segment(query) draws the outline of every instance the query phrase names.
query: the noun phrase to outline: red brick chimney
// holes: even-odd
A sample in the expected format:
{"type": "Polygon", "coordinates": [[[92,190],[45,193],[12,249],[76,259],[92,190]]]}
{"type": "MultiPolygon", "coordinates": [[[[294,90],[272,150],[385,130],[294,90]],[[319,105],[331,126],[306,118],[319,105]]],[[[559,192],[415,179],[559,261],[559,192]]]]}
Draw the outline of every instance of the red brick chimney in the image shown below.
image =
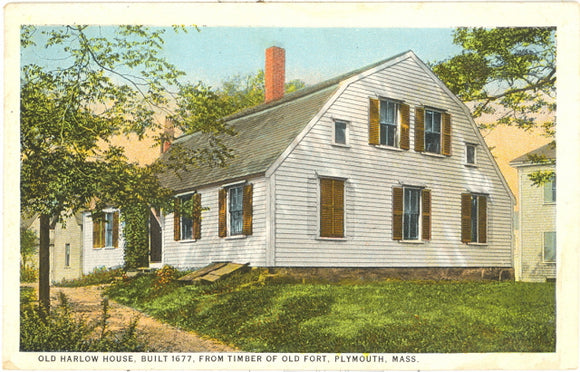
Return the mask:
{"type": "Polygon", "coordinates": [[[165,124],[162,136],[161,149],[161,153],[164,153],[169,149],[174,138],[175,132],[174,125],[170,118],[166,118],[165,120],[165,124]]]}
{"type": "Polygon", "coordinates": [[[281,98],[284,96],[285,72],[285,50],[282,48],[273,46],[267,49],[266,48],[265,71],[265,102],[267,103],[281,98]]]}

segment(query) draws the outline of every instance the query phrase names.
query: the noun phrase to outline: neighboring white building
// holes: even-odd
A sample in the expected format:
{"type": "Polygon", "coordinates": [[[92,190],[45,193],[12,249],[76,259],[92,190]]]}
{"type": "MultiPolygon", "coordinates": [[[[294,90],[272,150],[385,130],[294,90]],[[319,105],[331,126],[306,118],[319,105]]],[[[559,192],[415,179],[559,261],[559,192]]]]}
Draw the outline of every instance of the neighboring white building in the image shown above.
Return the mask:
{"type": "Polygon", "coordinates": [[[91,216],[91,212],[84,212],[82,215],[83,229],[83,251],[82,255],[83,269],[83,274],[87,274],[98,268],[114,268],[123,266],[124,262],[124,242],[122,224],[119,210],[114,208],[108,208],[103,210],[104,214],[102,219],[94,220],[91,216]]]}
{"type": "Polygon", "coordinates": [[[538,171],[555,171],[556,148],[554,143],[550,143],[511,161],[510,165],[518,170],[519,202],[518,200],[519,220],[518,228],[519,236],[518,243],[516,248],[514,265],[516,280],[529,281],[533,282],[551,280],[556,279],[556,178],[540,186],[534,186],[528,175],[538,171]],[[545,159],[544,163],[532,160],[539,157],[545,159]]]}
{"type": "MultiPolygon", "coordinates": [[[[325,82],[283,96],[278,92],[284,88],[284,50],[274,47],[266,52],[266,103],[225,118],[238,134],[223,141],[237,154],[226,169],[197,168],[183,174],[168,173],[161,179],[185,205],[201,205],[187,213],[169,213],[162,217],[163,238],[161,262],[178,267],[199,267],[215,261],[230,261],[265,267],[422,268],[493,268],[508,272],[513,268],[512,233],[514,197],[467,109],[414,53],[410,51],[325,82]],[[271,65],[283,67],[272,70],[271,65]]],[[[204,139],[199,134],[177,138],[172,145],[197,147],[204,139]]]]}

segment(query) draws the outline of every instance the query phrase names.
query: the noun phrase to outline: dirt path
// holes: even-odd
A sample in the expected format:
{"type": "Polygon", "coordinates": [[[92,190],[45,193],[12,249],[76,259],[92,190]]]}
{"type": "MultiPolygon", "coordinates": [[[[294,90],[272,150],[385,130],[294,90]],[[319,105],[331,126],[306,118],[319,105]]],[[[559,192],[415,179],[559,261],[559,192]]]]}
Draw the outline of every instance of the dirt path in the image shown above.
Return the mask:
{"type": "MultiPolygon", "coordinates": [[[[150,351],[161,352],[227,352],[236,351],[235,349],[218,341],[203,338],[192,332],[185,331],[163,323],[147,315],[129,307],[122,305],[110,300],[110,306],[109,311],[110,315],[109,322],[111,329],[127,326],[132,319],[139,317],[137,328],[140,337],[146,340],[150,351]]],[[[102,313],[102,295],[103,285],[73,288],[57,287],[51,287],[51,303],[56,304],[58,292],[63,292],[68,298],[75,311],[91,320],[97,319],[102,313]]]]}

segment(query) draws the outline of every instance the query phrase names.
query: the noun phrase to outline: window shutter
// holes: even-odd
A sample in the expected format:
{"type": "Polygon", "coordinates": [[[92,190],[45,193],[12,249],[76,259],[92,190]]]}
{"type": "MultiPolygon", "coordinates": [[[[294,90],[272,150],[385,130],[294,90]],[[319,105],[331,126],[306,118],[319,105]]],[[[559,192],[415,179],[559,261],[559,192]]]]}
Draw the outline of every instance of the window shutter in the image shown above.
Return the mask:
{"type": "Polygon", "coordinates": [[[218,197],[219,201],[219,210],[218,233],[219,237],[227,237],[227,208],[226,210],[227,204],[227,190],[222,188],[219,191],[218,197]]]}
{"type": "Polygon", "coordinates": [[[471,200],[472,196],[468,193],[463,193],[461,196],[461,240],[463,243],[467,243],[471,241],[471,200]]]}
{"type": "Polygon", "coordinates": [[[119,240],[119,211],[115,211],[113,214],[112,238],[112,243],[113,247],[118,248],[119,244],[118,242],[119,240]]]}
{"type": "Polygon", "coordinates": [[[379,145],[380,141],[380,127],[379,120],[380,122],[379,109],[379,100],[370,98],[369,123],[369,145],[379,145]]]}
{"type": "Polygon", "coordinates": [[[443,136],[442,147],[442,154],[449,156],[451,155],[451,115],[448,113],[442,113],[442,132],[443,136]]]}
{"type": "Polygon", "coordinates": [[[403,236],[403,188],[395,187],[393,190],[393,211],[392,232],[393,240],[402,240],[403,236]]]}
{"type": "Polygon", "coordinates": [[[252,235],[253,231],[252,229],[253,219],[253,184],[248,184],[244,186],[243,193],[243,229],[242,233],[245,235],[252,235]]]}
{"type": "Polygon", "coordinates": [[[419,152],[423,152],[424,150],[425,137],[424,132],[425,126],[424,109],[419,107],[415,108],[415,128],[414,132],[415,138],[414,137],[415,145],[415,151],[419,152]]]}
{"type": "Polygon", "coordinates": [[[478,233],[479,243],[486,243],[487,241],[487,196],[478,196],[478,233]]]}
{"type": "Polygon", "coordinates": [[[401,118],[401,122],[400,129],[401,127],[400,146],[401,149],[408,150],[410,146],[410,110],[409,105],[404,104],[400,104],[399,107],[401,118]]]}
{"type": "Polygon", "coordinates": [[[179,241],[181,237],[180,229],[181,225],[180,216],[180,211],[181,199],[179,198],[175,198],[174,203],[174,239],[175,241],[179,241]]]}
{"type": "Polygon", "coordinates": [[[344,237],[344,181],[340,180],[325,178],[320,178],[321,205],[320,228],[320,237],[332,237],[339,238],[344,237]]]}
{"type": "Polygon", "coordinates": [[[195,193],[192,197],[192,209],[193,207],[192,216],[192,235],[193,239],[201,239],[201,194],[195,193]]]}
{"type": "Polygon", "coordinates": [[[422,240],[431,240],[431,190],[425,189],[422,192],[422,240]]]}
{"type": "Polygon", "coordinates": [[[101,224],[99,219],[93,217],[93,248],[101,248],[104,246],[101,242],[105,240],[101,238],[102,234],[101,233],[101,224]]]}

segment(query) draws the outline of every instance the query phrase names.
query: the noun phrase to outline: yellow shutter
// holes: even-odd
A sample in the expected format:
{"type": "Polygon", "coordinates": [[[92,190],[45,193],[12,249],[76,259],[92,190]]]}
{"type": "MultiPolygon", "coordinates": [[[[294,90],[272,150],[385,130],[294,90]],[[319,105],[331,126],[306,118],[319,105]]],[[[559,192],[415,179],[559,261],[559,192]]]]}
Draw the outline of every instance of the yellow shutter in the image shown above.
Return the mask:
{"type": "Polygon", "coordinates": [[[243,229],[242,233],[245,235],[252,235],[253,231],[253,226],[252,228],[253,220],[253,184],[248,184],[244,186],[243,193],[243,229]]]}
{"type": "Polygon", "coordinates": [[[219,237],[226,237],[227,235],[227,189],[220,189],[218,194],[219,210],[218,229],[218,233],[219,237]]]}
{"type": "Polygon", "coordinates": [[[192,235],[193,239],[201,239],[201,194],[195,193],[192,197],[192,235]]]}
{"type": "Polygon", "coordinates": [[[181,238],[180,229],[181,225],[180,216],[180,210],[181,200],[179,197],[174,199],[174,240],[178,242],[181,238]]]}
{"type": "Polygon", "coordinates": [[[424,109],[419,107],[415,108],[415,129],[414,131],[415,151],[420,152],[424,151],[425,144],[425,139],[424,130],[425,126],[424,109]]]}
{"type": "Polygon", "coordinates": [[[339,238],[344,237],[344,181],[335,179],[321,178],[320,181],[321,203],[320,228],[320,237],[330,237],[339,238]]]}
{"type": "Polygon", "coordinates": [[[478,243],[486,243],[487,241],[487,196],[479,196],[478,199],[478,243]]]}
{"type": "Polygon", "coordinates": [[[471,242],[471,201],[472,197],[470,193],[465,193],[461,195],[461,242],[466,243],[471,242]]]}
{"type": "Polygon", "coordinates": [[[401,130],[400,143],[400,148],[406,150],[410,149],[410,110],[409,105],[404,104],[400,104],[399,107],[401,118],[401,124],[400,126],[401,130]]]}
{"type": "Polygon", "coordinates": [[[395,187],[393,190],[393,211],[392,232],[393,240],[402,240],[403,236],[403,188],[399,187],[395,187]]]}
{"type": "Polygon", "coordinates": [[[101,219],[99,219],[93,216],[93,248],[100,248],[104,247],[104,239],[102,238],[103,232],[101,228],[102,227],[102,223],[101,219]]]}
{"type": "Polygon", "coordinates": [[[380,127],[379,120],[380,122],[379,105],[379,100],[370,98],[369,121],[369,144],[374,145],[378,145],[380,142],[380,127]]]}
{"type": "Polygon", "coordinates": [[[442,132],[443,136],[442,147],[442,154],[445,155],[450,156],[451,154],[452,143],[451,138],[451,115],[448,113],[442,113],[442,132]]]}
{"type": "Polygon", "coordinates": [[[431,240],[431,190],[425,189],[422,192],[422,240],[431,240]]]}

